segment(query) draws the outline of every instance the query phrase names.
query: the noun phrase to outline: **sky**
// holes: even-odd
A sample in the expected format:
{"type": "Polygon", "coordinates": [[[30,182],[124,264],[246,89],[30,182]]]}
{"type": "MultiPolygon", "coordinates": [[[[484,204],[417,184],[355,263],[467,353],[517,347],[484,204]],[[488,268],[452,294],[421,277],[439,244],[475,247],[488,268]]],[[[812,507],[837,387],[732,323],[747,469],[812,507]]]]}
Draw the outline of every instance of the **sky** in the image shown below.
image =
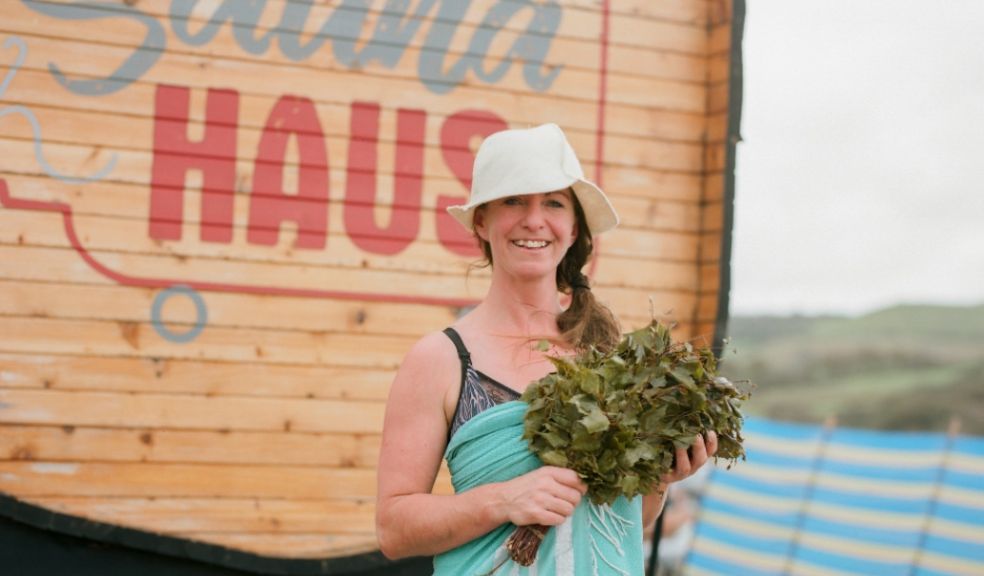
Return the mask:
{"type": "Polygon", "coordinates": [[[741,136],[737,154],[730,307],[733,314],[861,314],[902,303],[984,304],[984,0],[822,0],[747,0],[743,47],[744,79],[741,136]]]}

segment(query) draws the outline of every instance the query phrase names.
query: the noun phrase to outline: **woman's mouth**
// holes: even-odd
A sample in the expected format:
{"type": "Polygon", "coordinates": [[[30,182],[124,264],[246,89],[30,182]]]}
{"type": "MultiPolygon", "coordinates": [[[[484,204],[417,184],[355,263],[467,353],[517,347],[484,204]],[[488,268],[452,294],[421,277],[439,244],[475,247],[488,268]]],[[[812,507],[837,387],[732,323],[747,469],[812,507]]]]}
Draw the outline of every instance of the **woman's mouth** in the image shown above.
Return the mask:
{"type": "Polygon", "coordinates": [[[522,248],[531,249],[539,249],[548,246],[551,242],[544,240],[513,240],[512,243],[517,246],[522,248]]]}

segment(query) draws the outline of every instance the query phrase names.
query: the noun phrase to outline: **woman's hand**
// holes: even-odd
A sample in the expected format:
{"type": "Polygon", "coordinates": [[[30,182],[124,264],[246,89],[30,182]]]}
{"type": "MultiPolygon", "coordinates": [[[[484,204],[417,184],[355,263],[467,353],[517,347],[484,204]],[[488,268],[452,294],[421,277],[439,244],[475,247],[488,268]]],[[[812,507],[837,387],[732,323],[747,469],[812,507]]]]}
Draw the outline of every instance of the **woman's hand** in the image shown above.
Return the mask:
{"type": "Polygon", "coordinates": [[[587,491],[587,486],[572,469],[550,466],[545,466],[502,484],[502,504],[508,520],[518,526],[537,524],[548,526],[560,525],[571,515],[583,496],[587,491]]]}
{"type": "Polygon", "coordinates": [[[702,466],[716,453],[718,446],[717,434],[713,431],[709,431],[702,435],[697,435],[694,442],[689,449],[677,449],[675,455],[675,464],[673,470],[662,477],[662,481],[664,485],[681,480],[693,474],[702,466]]]}

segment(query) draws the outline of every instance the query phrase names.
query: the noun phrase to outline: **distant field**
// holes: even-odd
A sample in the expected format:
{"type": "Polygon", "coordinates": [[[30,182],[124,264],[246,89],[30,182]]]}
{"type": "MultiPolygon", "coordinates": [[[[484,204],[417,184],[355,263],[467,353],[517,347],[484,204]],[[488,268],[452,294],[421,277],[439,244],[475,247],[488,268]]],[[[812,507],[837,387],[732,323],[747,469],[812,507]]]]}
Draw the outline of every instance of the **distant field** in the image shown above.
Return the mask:
{"type": "Polygon", "coordinates": [[[735,380],[750,379],[756,386],[747,407],[748,413],[776,419],[818,423],[833,415],[843,427],[943,431],[953,417],[959,418],[963,433],[984,436],[984,305],[972,307],[898,306],[859,317],[732,317],[729,328],[730,342],[723,356],[722,372],[735,380]]]}

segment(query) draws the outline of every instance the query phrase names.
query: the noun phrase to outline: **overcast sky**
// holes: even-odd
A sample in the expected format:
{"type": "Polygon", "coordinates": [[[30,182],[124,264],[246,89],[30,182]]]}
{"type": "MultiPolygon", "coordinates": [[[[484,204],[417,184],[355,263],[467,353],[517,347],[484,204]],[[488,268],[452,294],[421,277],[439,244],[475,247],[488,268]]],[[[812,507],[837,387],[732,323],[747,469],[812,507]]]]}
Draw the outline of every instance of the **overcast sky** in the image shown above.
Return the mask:
{"type": "Polygon", "coordinates": [[[984,0],[822,0],[747,0],[744,52],[743,142],[738,146],[731,300],[731,313],[862,313],[901,302],[984,304],[984,0]]]}

